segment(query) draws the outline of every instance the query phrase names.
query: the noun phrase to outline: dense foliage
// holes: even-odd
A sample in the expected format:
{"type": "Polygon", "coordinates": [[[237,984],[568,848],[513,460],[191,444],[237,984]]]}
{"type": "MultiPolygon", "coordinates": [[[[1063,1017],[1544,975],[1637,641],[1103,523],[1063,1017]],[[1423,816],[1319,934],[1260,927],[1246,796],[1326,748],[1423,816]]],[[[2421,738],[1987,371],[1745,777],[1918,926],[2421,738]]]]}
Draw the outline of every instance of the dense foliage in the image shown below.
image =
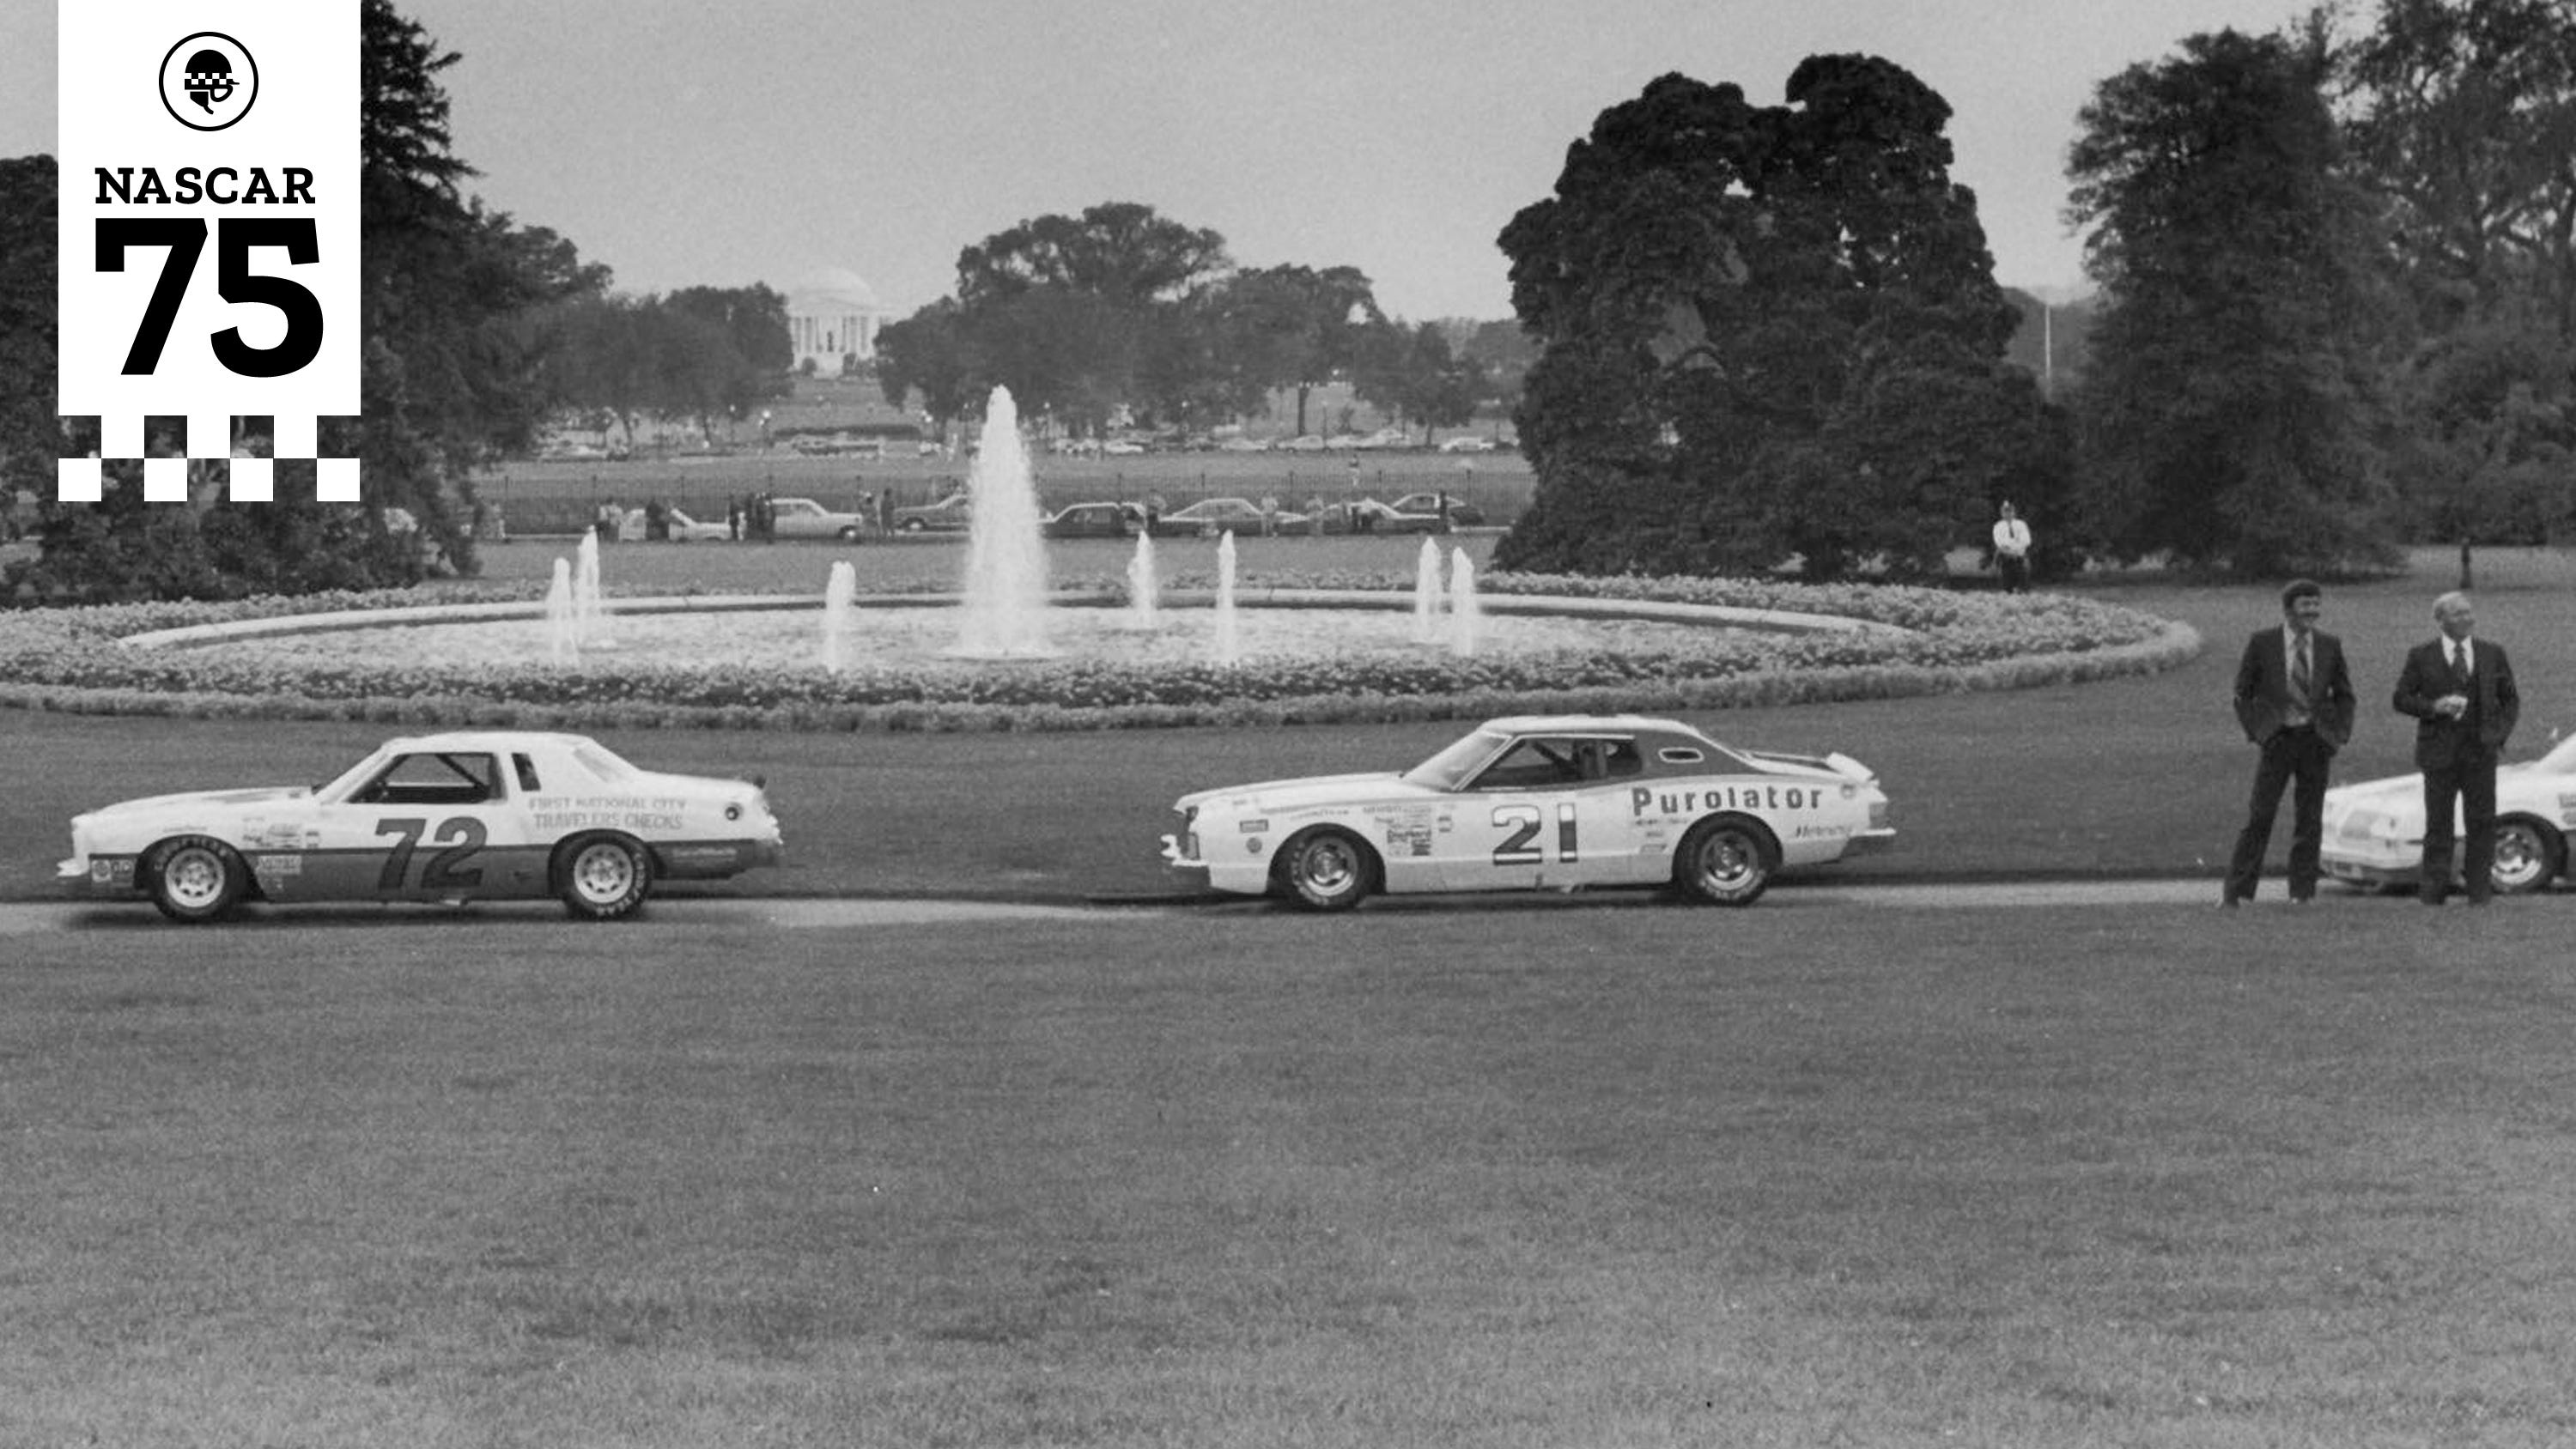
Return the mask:
{"type": "Polygon", "coordinates": [[[1544,345],[1517,417],[1539,481],[1535,502],[1495,556],[1508,567],[1707,572],[1763,571],[1797,556],[1810,577],[1833,578],[1865,563],[1900,577],[1934,573],[1948,549],[2009,499],[2029,513],[2052,513],[2066,485],[2064,430],[2028,373],[2002,362],[2016,316],[1996,284],[1972,195],[1949,179],[1948,103],[1899,66],[1868,56],[1816,56],[1795,69],[1782,107],[1752,106],[1738,87],[1669,74],[1601,116],[1570,152],[1553,196],[1524,209],[1502,234],[1520,320],[1544,345]]]}
{"type": "MultiPolygon", "coordinates": [[[[1074,660],[996,669],[948,663],[851,669],[680,667],[623,657],[609,670],[502,661],[465,668],[393,660],[327,667],[120,644],[133,632],[291,613],[419,605],[417,593],[379,592],[229,604],[137,605],[57,610],[0,617],[0,703],[59,710],[367,719],[408,723],[836,729],[1041,729],[1471,717],[1522,710],[1688,710],[2025,686],[2155,671],[2197,653],[2197,635],[2138,612],[2055,594],[2011,596],[1893,587],[1810,588],[1777,582],[1494,574],[1479,582],[1491,592],[1648,600],[1844,615],[1897,627],[1879,630],[1746,635],[1713,629],[1702,648],[1560,652],[1500,657],[1313,658],[1175,667],[1074,660]]],[[[1364,587],[1399,595],[1404,580],[1339,578],[1246,580],[1246,588],[1364,587]]],[[[534,588],[477,590],[479,597],[532,597],[534,588]]]]}
{"type": "Polygon", "coordinates": [[[877,376],[886,398],[900,407],[916,402],[940,425],[974,413],[994,386],[1008,386],[1023,413],[1078,435],[1100,433],[1114,421],[1195,430],[1267,410],[1274,391],[1293,395],[1295,431],[1309,432],[1308,402],[1318,383],[1347,377],[1358,395],[1420,428],[1464,422],[1496,392],[1479,349],[1460,348],[1440,325],[1393,322],[1379,310],[1369,278],[1355,267],[1289,264],[1239,269],[1214,231],[1188,227],[1138,204],[1115,202],[1027,221],[966,248],[959,258],[957,291],[880,330],[877,376]]]}
{"type": "MultiPolygon", "coordinates": [[[[12,483],[39,492],[43,555],[12,578],[42,598],[165,596],[220,598],[268,591],[407,584],[436,562],[472,568],[470,470],[505,451],[524,448],[557,399],[544,374],[551,335],[539,322],[545,309],[605,285],[605,269],[582,264],[572,244],[541,228],[523,228],[459,192],[472,170],[450,150],[447,97],[436,77],[458,60],[384,0],[363,0],[360,69],[362,415],[325,422],[322,451],[361,458],[366,502],[358,508],[315,501],[310,462],[280,460],[275,503],[235,508],[223,502],[216,468],[196,468],[188,508],[141,502],[139,463],[110,460],[102,502],[70,506],[53,501],[52,458],[80,442],[26,424],[25,414],[54,412],[52,344],[56,175],[50,157],[12,162],[0,177],[0,275],[8,279],[0,300],[0,463],[12,483]]],[[[147,448],[177,445],[149,434],[147,448]]]]}
{"type": "Polygon", "coordinates": [[[2109,297],[2094,326],[2080,407],[2088,516],[2110,552],[2129,559],[2155,552],[2258,574],[2334,571],[2379,561],[2387,534],[2388,475],[2375,436],[2374,345],[2387,309],[2373,267],[2369,207],[2343,170],[2340,137],[2322,92],[2327,58],[2319,45],[2227,33],[2189,38],[2173,59],[2134,67],[2098,88],[2069,161],[2077,183],[2069,214],[2091,227],[2087,264],[2109,297]]]}

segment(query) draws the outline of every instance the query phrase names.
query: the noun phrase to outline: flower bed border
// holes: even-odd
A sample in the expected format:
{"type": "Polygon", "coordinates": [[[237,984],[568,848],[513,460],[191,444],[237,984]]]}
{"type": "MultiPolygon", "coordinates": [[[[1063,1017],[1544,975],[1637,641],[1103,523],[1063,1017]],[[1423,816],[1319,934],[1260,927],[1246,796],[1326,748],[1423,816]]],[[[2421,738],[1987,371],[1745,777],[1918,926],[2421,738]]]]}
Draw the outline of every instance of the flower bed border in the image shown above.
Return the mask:
{"type": "MultiPolygon", "coordinates": [[[[1062,698],[852,700],[817,696],[805,674],[725,681],[742,703],[691,703],[642,698],[510,699],[461,688],[464,673],[406,692],[329,693],[329,676],[309,675],[306,689],[192,689],[186,664],[139,666],[124,652],[102,654],[97,644],[163,629],[424,606],[419,592],[256,599],[213,604],[146,604],[0,614],[0,705],[60,712],[178,717],[353,720],[413,727],[790,729],[812,731],[1021,731],[1388,722],[1547,712],[1671,713],[2033,687],[2160,672],[2197,656],[2203,641],[2189,626],[2073,596],[1965,594],[1899,586],[1810,586],[1755,580],[1503,574],[1479,580],[1498,611],[1531,594],[1590,601],[1580,612],[1619,612],[1620,603],[1702,606],[1714,616],[1761,614],[1781,623],[1804,617],[1811,629],[1763,659],[1644,658],[1645,675],[1565,688],[1528,686],[1525,671],[1468,660],[1409,664],[1395,691],[1305,689],[1312,670],[1178,670],[1185,701],[1067,702],[1062,698]],[[1223,697],[1235,680],[1280,690],[1266,697],[1223,697]],[[1661,662],[1678,678],[1652,677],[1661,662]]],[[[1363,591],[1387,608],[1410,608],[1410,585],[1401,579],[1247,579],[1239,602],[1323,602],[1318,595],[1363,591]]],[[[469,618],[523,612],[538,593],[530,587],[476,585],[427,602],[469,618]]],[[[1115,669],[1065,670],[1072,699],[1135,683],[1115,669]]],[[[937,591],[906,587],[871,594],[872,602],[932,602],[937,591]]],[[[1077,601],[1116,602],[1119,589],[1108,582],[1064,591],[1077,601]]],[[[762,607],[729,596],[670,600],[672,607],[762,607]]],[[[1177,577],[1166,596],[1181,601],[1205,593],[1209,581],[1177,577]]],[[[819,603],[814,595],[747,596],[774,608],[819,603]]]]}

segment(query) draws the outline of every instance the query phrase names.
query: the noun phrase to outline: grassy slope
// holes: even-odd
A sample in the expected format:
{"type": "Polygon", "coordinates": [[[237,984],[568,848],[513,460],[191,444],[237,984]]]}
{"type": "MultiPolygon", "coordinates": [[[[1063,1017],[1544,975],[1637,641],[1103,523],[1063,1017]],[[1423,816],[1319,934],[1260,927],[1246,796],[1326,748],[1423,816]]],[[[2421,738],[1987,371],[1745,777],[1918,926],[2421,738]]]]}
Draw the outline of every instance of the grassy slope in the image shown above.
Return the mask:
{"type": "Polygon", "coordinates": [[[928,930],[583,929],[527,917],[306,916],[173,941],[120,923],[12,941],[0,991],[12,1314],[0,1337],[0,1442],[308,1446],[614,1444],[2028,1445],[2562,1444],[2573,1433],[2564,1044],[2576,998],[2555,905],[2516,902],[2477,919],[2376,900],[2311,911],[1834,909],[1779,897],[1740,915],[1643,905],[1389,910],[1321,924],[1261,912],[928,930]]]}

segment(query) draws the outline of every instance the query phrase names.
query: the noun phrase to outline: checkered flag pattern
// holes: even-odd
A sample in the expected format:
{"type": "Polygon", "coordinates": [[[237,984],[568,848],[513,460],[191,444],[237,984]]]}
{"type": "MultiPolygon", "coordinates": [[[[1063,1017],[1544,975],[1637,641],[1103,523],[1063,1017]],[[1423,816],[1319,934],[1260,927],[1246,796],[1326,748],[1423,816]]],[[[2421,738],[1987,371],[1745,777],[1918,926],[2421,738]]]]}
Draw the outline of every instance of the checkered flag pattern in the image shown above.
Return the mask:
{"type": "Polygon", "coordinates": [[[359,459],[319,456],[317,450],[318,419],[310,415],[277,414],[273,419],[271,458],[234,458],[231,452],[231,416],[190,414],[186,420],[186,457],[145,458],[143,417],[129,414],[102,416],[100,457],[59,460],[57,499],[65,503],[96,503],[104,496],[103,460],[110,458],[143,460],[145,502],[187,502],[187,467],[192,461],[229,460],[229,501],[239,503],[274,502],[274,464],[277,459],[312,459],[316,462],[317,502],[361,503],[359,459]]]}

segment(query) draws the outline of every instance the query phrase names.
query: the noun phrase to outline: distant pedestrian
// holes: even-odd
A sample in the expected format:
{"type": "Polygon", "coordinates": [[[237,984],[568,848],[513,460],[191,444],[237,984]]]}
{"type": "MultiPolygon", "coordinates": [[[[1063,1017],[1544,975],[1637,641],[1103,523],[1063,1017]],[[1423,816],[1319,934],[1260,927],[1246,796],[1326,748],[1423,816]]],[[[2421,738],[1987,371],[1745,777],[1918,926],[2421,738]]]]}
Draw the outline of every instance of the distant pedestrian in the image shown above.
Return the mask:
{"type": "Polygon", "coordinates": [[[1260,501],[1261,523],[1261,533],[1265,536],[1275,535],[1277,531],[1278,501],[1274,495],[1264,495],[1260,501]]]}
{"type": "Polygon", "coordinates": [[[2017,516],[2014,505],[2008,501],[2001,504],[1998,519],[1992,530],[1992,539],[2001,586],[2006,593],[2028,592],[2029,554],[2033,541],[2029,524],[2017,516]]]}
{"type": "Polygon", "coordinates": [[[727,502],[727,524],[729,540],[739,542],[743,538],[745,510],[743,500],[740,495],[729,495],[727,502]]]}
{"type": "Polygon", "coordinates": [[[2418,719],[2414,758],[2422,776],[2424,827],[2418,897],[2427,905],[2442,905],[2450,884],[2456,813],[2466,836],[2463,866],[2465,892],[2471,906],[2487,904],[2493,889],[2497,767],[2501,752],[2519,717],[2518,687],[2503,648],[2473,637],[2475,608],[2466,592],[2442,594],[2433,607],[2441,636],[2409,651],[2393,696],[2394,709],[2418,719]]]}
{"type": "Polygon", "coordinates": [[[2237,839],[2222,894],[2222,905],[2233,907],[2254,896],[2284,787],[2295,786],[2288,891],[2293,903],[2313,900],[2320,874],[2323,803],[2332,757],[2350,738],[2357,704],[2339,639],[2315,628],[2323,609],[2322,589],[2312,581],[2296,580],[2282,591],[2283,625],[2257,631],[2247,641],[2235,679],[2233,705],[2240,726],[2260,752],[2246,820],[2237,839]]]}
{"type": "Polygon", "coordinates": [[[1310,496],[1307,502],[1307,511],[1310,536],[1321,536],[1326,532],[1325,505],[1319,493],[1310,496]]]}

